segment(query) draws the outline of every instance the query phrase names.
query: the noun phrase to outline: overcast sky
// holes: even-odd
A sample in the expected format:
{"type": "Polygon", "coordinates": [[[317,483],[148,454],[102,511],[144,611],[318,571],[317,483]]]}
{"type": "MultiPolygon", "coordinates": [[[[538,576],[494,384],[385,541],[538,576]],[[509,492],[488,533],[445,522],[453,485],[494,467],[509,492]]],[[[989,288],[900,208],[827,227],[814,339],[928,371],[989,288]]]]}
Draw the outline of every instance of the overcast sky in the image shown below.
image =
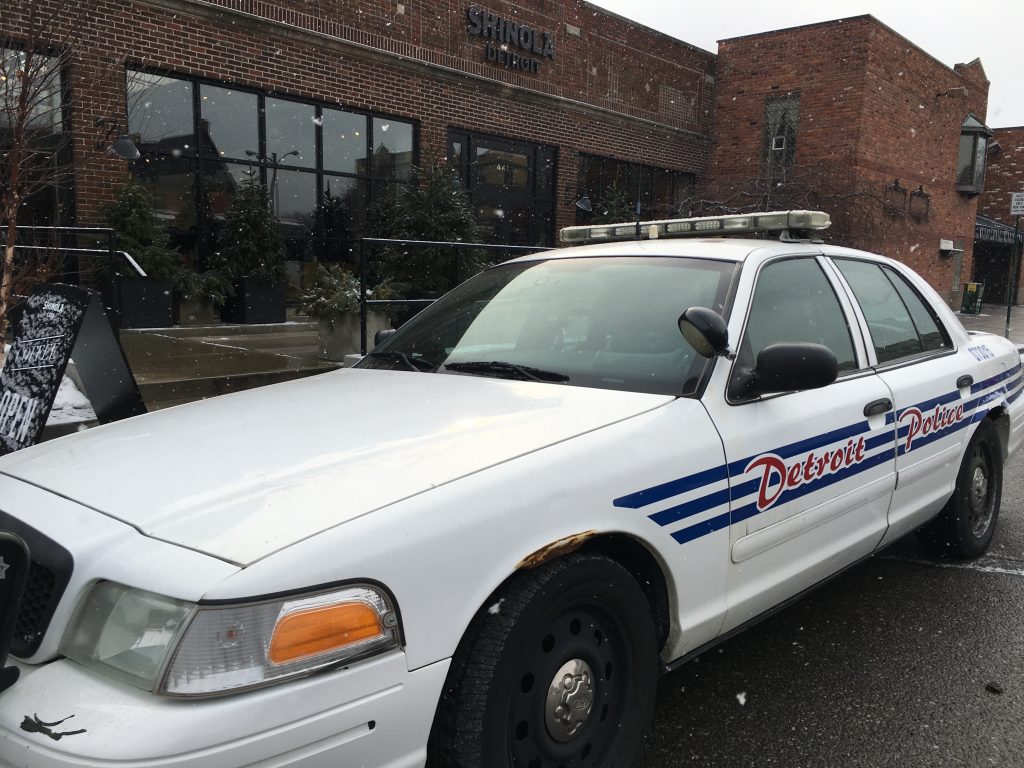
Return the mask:
{"type": "Polygon", "coordinates": [[[717,54],[717,40],[817,22],[866,14],[872,15],[948,66],[980,58],[990,81],[987,122],[990,127],[1024,126],[1024,0],[931,0],[927,3],[868,0],[736,0],[697,3],[692,0],[588,0],[596,5],[717,54]]]}

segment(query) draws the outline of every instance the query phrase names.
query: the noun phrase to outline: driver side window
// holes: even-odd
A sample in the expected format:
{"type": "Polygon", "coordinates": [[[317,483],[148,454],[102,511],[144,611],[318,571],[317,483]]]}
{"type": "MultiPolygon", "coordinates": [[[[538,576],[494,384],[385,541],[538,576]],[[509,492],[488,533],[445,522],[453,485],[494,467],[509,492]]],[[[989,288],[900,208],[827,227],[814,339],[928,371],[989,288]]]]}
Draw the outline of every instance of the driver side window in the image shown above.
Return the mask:
{"type": "Polygon", "coordinates": [[[781,342],[810,342],[824,345],[834,353],[840,373],[858,369],[849,325],[833,289],[817,261],[812,258],[794,258],[771,263],[762,269],[754,290],[749,316],[739,350],[736,371],[748,371],[754,367],[759,353],[770,344],[781,342]]]}

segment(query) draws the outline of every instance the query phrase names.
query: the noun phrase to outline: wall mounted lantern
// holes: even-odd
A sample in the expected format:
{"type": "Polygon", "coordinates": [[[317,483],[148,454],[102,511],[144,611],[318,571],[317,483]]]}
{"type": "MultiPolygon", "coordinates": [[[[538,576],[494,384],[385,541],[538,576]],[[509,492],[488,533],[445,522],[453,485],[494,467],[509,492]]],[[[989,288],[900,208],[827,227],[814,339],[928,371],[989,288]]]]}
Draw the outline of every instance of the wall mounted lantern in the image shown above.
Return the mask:
{"type": "Polygon", "coordinates": [[[930,207],[930,195],[923,190],[923,185],[920,185],[918,189],[910,194],[909,207],[909,211],[912,218],[916,221],[924,223],[929,221],[930,207]]]}
{"type": "Polygon", "coordinates": [[[96,142],[96,149],[106,148],[110,154],[127,161],[132,161],[140,158],[140,152],[130,137],[121,129],[121,125],[118,121],[111,118],[97,118],[94,122],[94,128],[106,124],[107,132],[103,139],[96,142]]]}
{"type": "Polygon", "coordinates": [[[896,216],[902,217],[906,214],[907,206],[907,199],[908,191],[900,185],[899,179],[895,179],[894,183],[885,187],[883,198],[883,207],[886,212],[896,216]]]}

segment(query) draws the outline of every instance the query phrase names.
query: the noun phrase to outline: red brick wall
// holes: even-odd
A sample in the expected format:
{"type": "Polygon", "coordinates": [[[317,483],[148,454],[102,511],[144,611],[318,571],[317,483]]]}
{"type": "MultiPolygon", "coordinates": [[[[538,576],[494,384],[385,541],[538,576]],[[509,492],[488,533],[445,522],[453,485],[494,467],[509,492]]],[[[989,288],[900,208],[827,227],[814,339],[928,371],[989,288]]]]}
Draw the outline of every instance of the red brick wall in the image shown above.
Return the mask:
{"type": "Polygon", "coordinates": [[[990,141],[984,192],[979,198],[979,214],[1012,226],[1015,218],[1010,215],[1011,194],[1015,192],[1024,192],[1024,126],[994,129],[995,135],[990,141]]]}
{"type": "Polygon", "coordinates": [[[790,92],[800,93],[800,113],[795,164],[806,173],[825,168],[839,195],[854,193],[857,203],[835,203],[834,218],[850,234],[848,244],[889,255],[913,266],[942,294],[954,299],[957,278],[970,279],[976,200],[956,193],[956,168],[961,124],[970,111],[984,121],[988,84],[978,64],[948,68],[869,15],[720,42],[713,145],[709,176],[713,178],[756,178],[759,173],[765,96],[790,92]],[[928,222],[883,213],[884,186],[897,180],[908,192],[922,187],[932,201],[928,222]],[[956,258],[939,255],[939,238],[965,241],[961,266],[956,258]],[[936,96],[961,86],[967,89],[966,95],[936,96]]]}

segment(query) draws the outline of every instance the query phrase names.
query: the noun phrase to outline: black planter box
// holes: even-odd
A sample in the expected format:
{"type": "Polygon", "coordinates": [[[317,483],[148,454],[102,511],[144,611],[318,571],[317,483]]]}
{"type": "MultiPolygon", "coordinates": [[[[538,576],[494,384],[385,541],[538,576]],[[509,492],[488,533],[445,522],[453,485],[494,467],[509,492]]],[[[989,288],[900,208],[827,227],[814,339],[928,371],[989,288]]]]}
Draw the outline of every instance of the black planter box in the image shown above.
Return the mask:
{"type": "Polygon", "coordinates": [[[173,288],[170,282],[143,278],[116,278],[109,289],[110,306],[120,328],[142,328],[169,327],[174,325],[173,288]]]}
{"type": "Polygon", "coordinates": [[[259,324],[282,323],[286,322],[286,283],[271,284],[244,277],[234,282],[235,296],[229,297],[221,313],[221,317],[224,322],[236,324],[259,324]]]}

